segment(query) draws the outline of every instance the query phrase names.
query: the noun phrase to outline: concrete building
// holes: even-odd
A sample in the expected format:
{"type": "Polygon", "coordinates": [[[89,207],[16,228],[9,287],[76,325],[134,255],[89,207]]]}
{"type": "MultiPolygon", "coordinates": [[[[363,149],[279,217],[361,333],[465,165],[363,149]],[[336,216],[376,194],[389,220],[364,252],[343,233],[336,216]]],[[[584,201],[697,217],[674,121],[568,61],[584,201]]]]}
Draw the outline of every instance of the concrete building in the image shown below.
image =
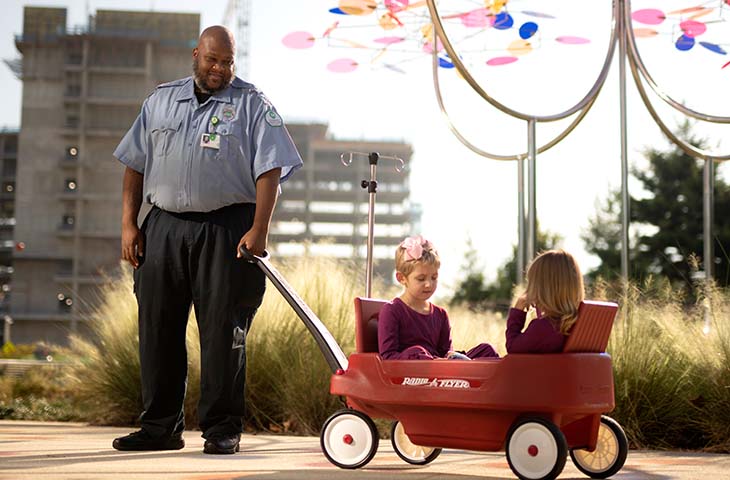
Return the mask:
{"type": "Polygon", "coordinates": [[[6,339],[6,332],[10,326],[6,327],[5,323],[11,321],[8,315],[11,296],[11,279],[13,271],[12,256],[15,245],[14,238],[15,214],[15,184],[17,164],[18,144],[18,129],[0,129],[0,173],[1,177],[0,192],[0,346],[6,339]]]}
{"type": "Polygon", "coordinates": [[[367,243],[368,209],[369,195],[361,183],[371,179],[370,166],[367,156],[370,152],[402,159],[406,168],[396,170],[396,162],[386,158],[380,159],[376,170],[377,192],[375,197],[374,260],[374,273],[389,282],[393,277],[393,258],[396,246],[403,238],[417,230],[421,215],[415,206],[410,203],[410,163],[412,148],[408,143],[388,141],[360,141],[335,139],[327,136],[327,126],[322,124],[287,124],[304,162],[304,168],[285,185],[273,218],[270,240],[272,252],[282,256],[321,255],[352,259],[363,267],[362,283],[364,290],[367,243]],[[342,161],[343,155],[347,163],[350,159],[353,152],[351,164],[345,165],[342,161]]]}
{"type": "Polygon", "coordinates": [[[190,71],[190,52],[197,42],[200,25],[199,14],[112,11],[98,10],[84,28],[67,29],[66,9],[25,7],[23,32],[16,37],[16,47],[22,55],[23,98],[17,174],[15,241],[25,248],[15,251],[11,309],[13,342],[63,341],[69,332],[82,331],[86,312],[93,306],[97,287],[106,280],[100,272],[114,273],[119,264],[119,240],[122,166],[112,157],[112,152],[137,115],[143,100],[159,83],[188,75],[190,71]]]}

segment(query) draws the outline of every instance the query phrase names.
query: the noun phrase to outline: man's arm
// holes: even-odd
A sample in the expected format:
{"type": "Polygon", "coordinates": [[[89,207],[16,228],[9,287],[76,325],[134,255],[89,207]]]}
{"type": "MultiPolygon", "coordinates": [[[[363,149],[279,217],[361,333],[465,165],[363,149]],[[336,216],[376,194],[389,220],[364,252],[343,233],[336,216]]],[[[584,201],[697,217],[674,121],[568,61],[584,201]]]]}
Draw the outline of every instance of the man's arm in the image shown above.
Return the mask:
{"type": "Polygon", "coordinates": [[[129,262],[135,269],[139,266],[139,261],[138,257],[142,257],[144,253],[144,237],[137,224],[137,220],[141,206],[144,175],[126,166],[123,181],[121,249],[121,258],[125,261],[129,262]]]}
{"type": "Polygon", "coordinates": [[[275,168],[266,172],[259,176],[256,182],[256,209],[253,224],[250,230],[244,234],[239,243],[237,249],[237,257],[241,258],[240,249],[244,245],[246,249],[253,254],[259,256],[263,255],[267,245],[268,234],[272,215],[277,201],[279,181],[281,172],[281,168],[275,168]]]}

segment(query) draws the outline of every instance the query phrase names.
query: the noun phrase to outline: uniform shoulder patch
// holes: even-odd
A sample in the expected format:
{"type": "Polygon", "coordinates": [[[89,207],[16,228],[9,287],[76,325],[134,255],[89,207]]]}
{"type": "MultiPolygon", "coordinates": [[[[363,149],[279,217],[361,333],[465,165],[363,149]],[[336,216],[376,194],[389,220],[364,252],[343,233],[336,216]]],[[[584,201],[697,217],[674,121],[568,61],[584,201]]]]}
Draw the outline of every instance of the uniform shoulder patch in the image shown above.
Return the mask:
{"type": "Polygon", "coordinates": [[[266,123],[273,127],[279,127],[283,125],[283,121],[281,117],[272,107],[268,107],[265,113],[265,119],[266,123]]]}

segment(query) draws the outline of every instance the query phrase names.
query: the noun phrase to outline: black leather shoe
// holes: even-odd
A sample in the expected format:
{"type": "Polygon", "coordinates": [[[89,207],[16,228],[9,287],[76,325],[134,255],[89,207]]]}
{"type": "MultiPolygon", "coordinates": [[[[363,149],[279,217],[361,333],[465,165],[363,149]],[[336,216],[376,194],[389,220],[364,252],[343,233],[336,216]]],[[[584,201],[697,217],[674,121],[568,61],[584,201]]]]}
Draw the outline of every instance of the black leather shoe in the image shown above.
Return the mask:
{"type": "Polygon", "coordinates": [[[181,449],[186,445],[181,435],[174,435],[170,437],[152,437],[144,430],[139,430],[128,435],[114,439],[113,444],[113,448],[122,451],[138,451],[161,450],[177,450],[181,449]]]}
{"type": "Polygon", "coordinates": [[[204,453],[209,454],[232,454],[240,450],[240,434],[217,434],[206,440],[204,444],[204,453]]]}

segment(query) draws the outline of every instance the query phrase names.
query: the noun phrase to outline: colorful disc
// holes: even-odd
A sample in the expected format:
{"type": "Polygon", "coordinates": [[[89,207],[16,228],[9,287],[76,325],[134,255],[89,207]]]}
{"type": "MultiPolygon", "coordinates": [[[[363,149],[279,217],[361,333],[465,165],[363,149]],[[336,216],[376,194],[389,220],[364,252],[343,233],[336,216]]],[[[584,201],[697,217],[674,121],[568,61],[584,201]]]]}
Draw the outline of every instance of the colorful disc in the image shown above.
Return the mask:
{"type": "Polygon", "coordinates": [[[500,57],[495,57],[487,61],[486,64],[490,66],[498,66],[510,64],[516,62],[519,58],[512,56],[504,56],[500,57]]]}
{"type": "Polygon", "coordinates": [[[642,9],[633,12],[631,16],[634,21],[645,24],[650,25],[657,25],[662,23],[666,18],[666,17],[663,11],[656,9],[642,9]]]}
{"type": "Polygon", "coordinates": [[[347,58],[341,58],[331,62],[327,65],[327,69],[332,72],[337,73],[349,73],[357,70],[358,64],[355,60],[347,58]]]}
{"type": "Polygon", "coordinates": [[[694,47],[695,42],[694,38],[685,35],[681,35],[674,44],[676,48],[681,51],[685,51],[689,50],[694,47]]]}
{"type": "Polygon", "coordinates": [[[290,48],[297,49],[304,49],[309,48],[313,46],[315,42],[315,38],[311,33],[302,31],[296,31],[298,32],[293,32],[287,35],[282,39],[282,43],[286,46],[290,48]]]}
{"type": "Polygon", "coordinates": [[[693,38],[702,34],[706,31],[707,27],[704,23],[693,20],[686,20],[680,23],[680,27],[686,36],[693,38]]]}
{"type": "Polygon", "coordinates": [[[505,12],[501,12],[495,16],[493,24],[493,28],[500,30],[504,30],[508,29],[512,27],[514,23],[512,16],[505,12]]]}
{"type": "Polygon", "coordinates": [[[533,22],[526,22],[520,27],[519,32],[520,37],[525,40],[530,38],[536,33],[538,29],[538,25],[533,22]]]}
{"type": "Polygon", "coordinates": [[[570,36],[560,36],[556,38],[558,42],[566,44],[572,44],[576,45],[581,44],[586,44],[590,42],[590,40],[582,37],[570,36]]]}

